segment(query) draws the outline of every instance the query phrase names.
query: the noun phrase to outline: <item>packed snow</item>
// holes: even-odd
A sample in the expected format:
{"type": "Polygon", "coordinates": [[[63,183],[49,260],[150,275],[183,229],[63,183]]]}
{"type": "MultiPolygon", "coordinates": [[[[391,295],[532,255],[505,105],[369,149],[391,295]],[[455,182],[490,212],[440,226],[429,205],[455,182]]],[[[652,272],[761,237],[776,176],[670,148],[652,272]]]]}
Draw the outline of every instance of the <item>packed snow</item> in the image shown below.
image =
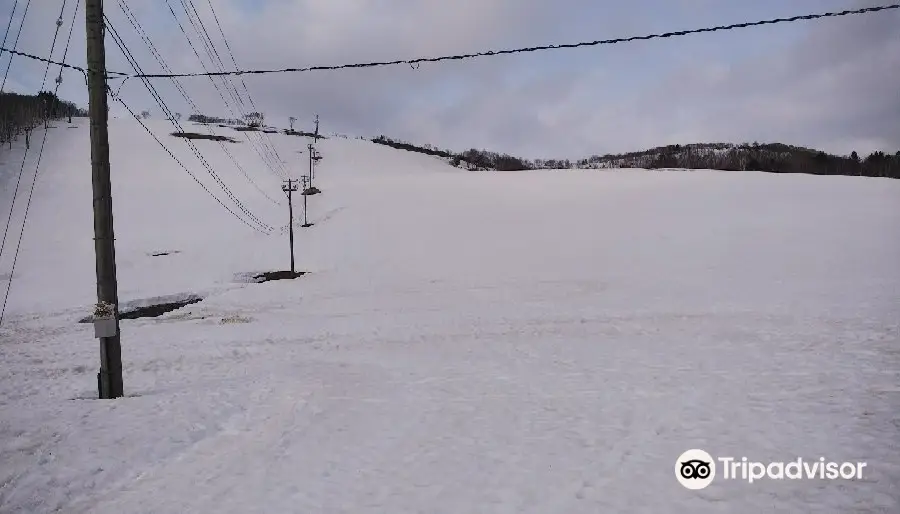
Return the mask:
{"type": "MultiPolygon", "coordinates": [[[[587,171],[467,172],[429,157],[344,137],[322,140],[315,184],[323,194],[307,197],[310,227],[302,228],[302,196],[295,196],[296,259],[302,278],[256,284],[250,274],[289,268],[288,211],[279,176],[265,169],[248,141],[230,127],[213,129],[242,142],[224,143],[269,199],[246,179],[214,141],[193,141],[247,209],[276,230],[262,235],[230,216],[131,118],[109,121],[120,304],[142,306],[157,299],[203,297],[202,301],[159,317],[121,321],[126,398],[97,401],[99,346],[90,324],[77,322],[90,314],[95,295],[90,162],[87,120],[53,124],[45,148],[0,337],[0,512],[176,512],[530,513],[665,512],[900,512],[900,183],[886,179],[705,171],[587,171]],[[862,480],[723,480],[720,473],[706,490],[687,490],[675,479],[676,458],[692,447],[741,460],[867,462],[862,480]]],[[[165,120],[148,120],[151,129],[226,205],[233,205],[165,120]]],[[[269,134],[294,179],[306,172],[306,137],[269,134]]],[[[24,148],[0,149],[0,182],[5,218],[24,148]]],[[[17,203],[0,271],[5,291],[25,199],[17,203]]],[[[29,150],[22,188],[27,192],[37,150],[29,150]]]]}

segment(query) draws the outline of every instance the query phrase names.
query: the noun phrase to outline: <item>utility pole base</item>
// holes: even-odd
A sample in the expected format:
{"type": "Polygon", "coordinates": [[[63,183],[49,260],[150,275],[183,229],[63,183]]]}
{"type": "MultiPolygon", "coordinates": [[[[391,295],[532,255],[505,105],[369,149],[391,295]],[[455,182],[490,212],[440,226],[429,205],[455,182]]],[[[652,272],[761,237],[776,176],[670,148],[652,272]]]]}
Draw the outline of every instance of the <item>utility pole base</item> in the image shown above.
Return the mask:
{"type": "Polygon", "coordinates": [[[110,393],[110,377],[108,372],[102,370],[97,373],[99,399],[113,399],[110,393]]]}

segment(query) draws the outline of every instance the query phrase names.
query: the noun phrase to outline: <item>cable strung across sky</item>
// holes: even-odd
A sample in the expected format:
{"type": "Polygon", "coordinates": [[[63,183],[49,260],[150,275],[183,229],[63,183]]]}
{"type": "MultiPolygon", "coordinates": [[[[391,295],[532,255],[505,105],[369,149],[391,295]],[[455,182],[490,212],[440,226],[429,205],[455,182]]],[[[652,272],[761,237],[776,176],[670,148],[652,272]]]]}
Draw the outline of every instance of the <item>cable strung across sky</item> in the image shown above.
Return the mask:
{"type": "MultiPolygon", "coordinates": [[[[160,78],[211,77],[218,76],[238,76],[256,74],[292,73],[378,67],[403,64],[412,65],[454,60],[463,60],[484,57],[561,49],[567,49],[624,43],[643,40],[663,39],[694,34],[717,32],[760,26],[770,25],[880,12],[900,8],[900,4],[887,5],[835,12],[803,15],[727,25],[654,34],[567,44],[547,45],[513,49],[484,51],[474,53],[388,61],[294,68],[247,70],[189,73],[131,74],[112,71],[106,71],[109,78],[123,78],[128,77],[149,79],[160,78]]],[[[63,64],[36,56],[8,49],[2,47],[2,51],[7,51],[20,56],[86,72],[84,68],[63,64]]]]}

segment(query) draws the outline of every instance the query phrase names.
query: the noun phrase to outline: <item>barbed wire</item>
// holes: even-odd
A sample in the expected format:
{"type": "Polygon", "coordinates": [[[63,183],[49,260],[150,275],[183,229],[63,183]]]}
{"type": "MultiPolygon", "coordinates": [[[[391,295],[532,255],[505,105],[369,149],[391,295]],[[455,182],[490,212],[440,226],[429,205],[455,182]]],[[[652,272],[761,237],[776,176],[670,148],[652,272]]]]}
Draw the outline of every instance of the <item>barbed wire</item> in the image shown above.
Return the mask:
{"type": "MultiPolygon", "coordinates": [[[[501,50],[492,50],[472,53],[400,60],[293,68],[245,70],[193,73],[131,74],[114,71],[106,71],[108,78],[134,77],[139,78],[177,78],[215,76],[238,76],[256,74],[292,73],[378,67],[405,64],[415,68],[422,63],[433,63],[445,61],[470,59],[474,58],[562,49],[610,45],[644,40],[663,39],[705,33],[718,32],[760,26],[788,23],[879,12],[900,8],[900,4],[887,5],[850,10],[803,15],[727,25],[620,38],[565,44],[547,45],[501,50]]],[[[0,47],[0,49],[16,55],[73,69],[86,73],[84,68],[65,64],[22,52],[0,47]]]]}

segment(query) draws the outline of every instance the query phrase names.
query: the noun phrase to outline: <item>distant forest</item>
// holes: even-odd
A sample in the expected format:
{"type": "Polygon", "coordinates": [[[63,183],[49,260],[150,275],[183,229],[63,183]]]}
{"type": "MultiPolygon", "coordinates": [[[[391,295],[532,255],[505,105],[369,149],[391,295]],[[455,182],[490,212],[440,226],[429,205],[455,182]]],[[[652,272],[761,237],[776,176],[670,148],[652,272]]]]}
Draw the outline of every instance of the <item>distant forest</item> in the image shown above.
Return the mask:
{"type": "Polygon", "coordinates": [[[26,144],[30,144],[30,135],[32,130],[41,125],[45,126],[50,120],[63,118],[84,117],[88,115],[87,111],[79,108],[73,103],[59,99],[53,92],[45,91],[35,95],[26,95],[4,92],[0,94],[0,145],[7,144],[11,147],[13,141],[24,136],[26,140],[26,144]]]}
{"type": "Polygon", "coordinates": [[[461,153],[457,153],[427,145],[419,145],[392,139],[382,135],[372,139],[373,142],[401,149],[440,157],[448,160],[452,165],[472,170],[516,171],[542,169],[599,169],[622,168],[665,169],[707,169],[733,171],[760,171],[776,173],[800,173],[820,175],[834,175],[900,178],[900,150],[893,155],[878,151],[862,159],[855,151],[848,156],[839,156],[812,149],[777,143],[759,144],[704,143],[659,147],[632,153],[598,155],[572,162],[566,159],[528,160],[513,156],[483,150],[471,149],[461,153]]]}
{"type": "MultiPolygon", "coordinates": [[[[514,156],[484,150],[472,149],[460,153],[438,148],[428,144],[420,145],[393,139],[382,135],[370,140],[375,143],[445,159],[453,166],[471,170],[511,171],[545,169],[600,169],[623,168],[662,169],[707,169],[731,171],[759,171],[775,173],[803,173],[807,174],[879,177],[900,179],[900,151],[890,155],[880,151],[861,157],[854,151],[848,156],[835,155],[812,149],[778,143],[760,144],[703,143],[665,146],[631,153],[598,155],[575,161],[564,159],[547,159],[529,160],[514,156]]],[[[0,93],[0,145],[9,144],[24,135],[26,144],[30,144],[30,134],[34,128],[56,119],[88,116],[87,111],[70,102],[62,100],[49,90],[33,95],[25,95],[14,93],[0,93]]],[[[192,114],[187,120],[200,123],[239,124],[254,127],[263,125],[264,117],[263,113],[251,113],[243,119],[231,119],[192,114]]],[[[290,135],[313,135],[308,133],[285,130],[290,135]]],[[[144,111],[144,117],[149,117],[149,112],[144,111]]]]}

